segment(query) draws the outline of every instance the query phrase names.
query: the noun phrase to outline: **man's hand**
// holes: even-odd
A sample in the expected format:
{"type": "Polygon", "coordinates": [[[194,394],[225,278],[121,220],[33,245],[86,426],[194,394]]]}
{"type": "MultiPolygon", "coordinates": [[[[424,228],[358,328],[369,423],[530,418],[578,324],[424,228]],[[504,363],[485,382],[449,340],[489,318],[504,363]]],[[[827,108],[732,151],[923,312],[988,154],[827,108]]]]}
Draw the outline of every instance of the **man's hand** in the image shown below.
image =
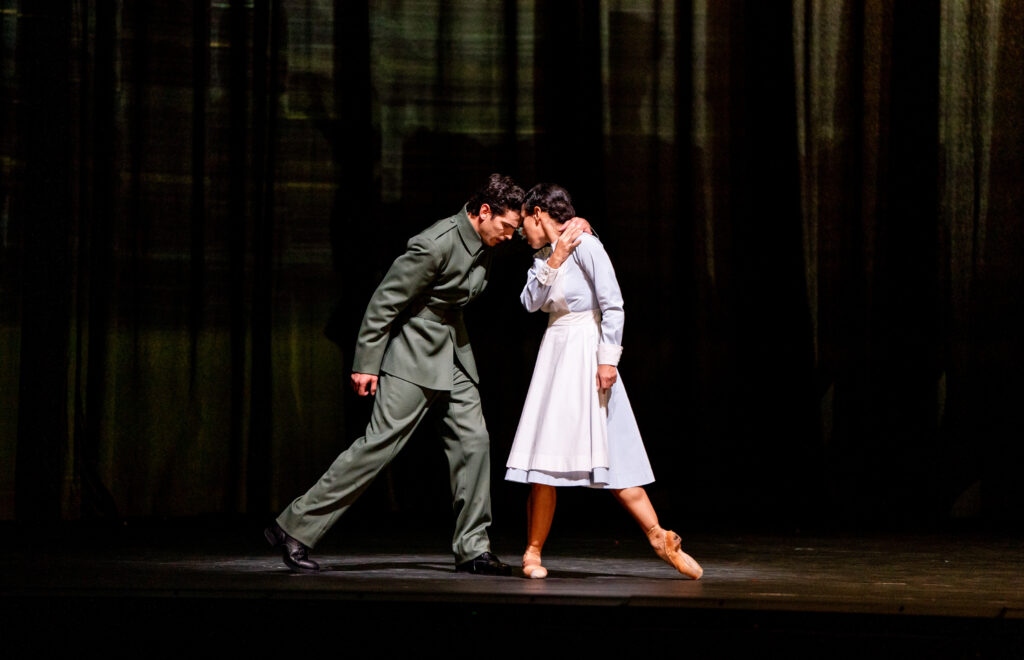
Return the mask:
{"type": "Polygon", "coordinates": [[[583,228],[583,232],[591,235],[595,235],[590,224],[588,221],[581,217],[576,216],[570,220],[570,223],[579,223],[583,228]]]}
{"type": "Polygon", "coordinates": [[[583,226],[578,218],[574,218],[568,222],[563,230],[553,251],[547,262],[548,266],[557,269],[569,258],[575,249],[581,242],[579,238],[583,231],[583,226]]]}
{"type": "Polygon", "coordinates": [[[617,379],[617,369],[614,365],[599,364],[597,371],[597,388],[603,393],[608,391],[613,386],[617,379]]]}
{"type": "Polygon", "coordinates": [[[354,391],[360,396],[375,395],[377,390],[378,376],[373,374],[353,373],[351,376],[351,383],[354,391]]]}

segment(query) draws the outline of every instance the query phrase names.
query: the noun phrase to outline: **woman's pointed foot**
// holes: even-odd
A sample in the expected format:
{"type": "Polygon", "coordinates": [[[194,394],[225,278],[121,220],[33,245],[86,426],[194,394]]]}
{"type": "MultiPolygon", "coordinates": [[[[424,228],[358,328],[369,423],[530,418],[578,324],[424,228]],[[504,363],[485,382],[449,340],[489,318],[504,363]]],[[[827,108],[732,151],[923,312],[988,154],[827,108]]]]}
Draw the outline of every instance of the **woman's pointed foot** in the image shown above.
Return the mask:
{"type": "Polygon", "coordinates": [[[539,552],[528,550],[523,557],[522,564],[524,577],[535,579],[542,579],[546,577],[548,573],[546,568],[541,565],[541,557],[539,552]]]}
{"type": "Polygon", "coordinates": [[[647,532],[650,543],[660,558],[672,565],[681,573],[695,580],[700,578],[703,573],[702,567],[690,556],[681,550],[681,538],[675,532],[663,529],[656,525],[647,532]]]}

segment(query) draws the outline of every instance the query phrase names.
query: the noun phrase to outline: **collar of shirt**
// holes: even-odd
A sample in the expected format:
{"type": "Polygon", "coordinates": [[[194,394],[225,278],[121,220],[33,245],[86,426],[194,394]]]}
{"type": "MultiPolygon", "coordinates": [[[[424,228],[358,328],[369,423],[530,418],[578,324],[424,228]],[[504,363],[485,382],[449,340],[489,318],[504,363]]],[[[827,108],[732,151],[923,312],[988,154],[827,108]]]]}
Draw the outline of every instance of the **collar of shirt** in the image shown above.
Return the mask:
{"type": "Polygon", "coordinates": [[[468,213],[465,205],[457,216],[457,225],[460,236],[467,250],[471,255],[475,255],[483,249],[483,242],[480,236],[468,218],[468,213]]]}

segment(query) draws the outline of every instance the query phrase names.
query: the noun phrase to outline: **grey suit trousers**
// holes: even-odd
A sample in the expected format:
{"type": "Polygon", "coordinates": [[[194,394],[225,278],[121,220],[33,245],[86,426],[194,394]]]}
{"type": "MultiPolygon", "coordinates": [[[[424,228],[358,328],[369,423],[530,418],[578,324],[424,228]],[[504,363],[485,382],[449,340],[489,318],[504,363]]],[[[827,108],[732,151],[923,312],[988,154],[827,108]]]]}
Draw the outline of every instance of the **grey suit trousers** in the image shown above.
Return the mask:
{"type": "Polygon", "coordinates": [[[356,439],[348,449],[341,453],[315,485],[289,505],[276,520],[289,535],[313,548],[331,526],[365,490],[380,471],[397,455],[432,406],[442,406],[444,410],[438,424],[449,466],[454,513],[456,518],[452,549],[457,563],[467,561],[490,549],[487,531],[491,521],[489,440],[476,384],[455,364],[452,391],[427,389],[385,373],[380,373],[371,418],[364,436],[356,439]]]}

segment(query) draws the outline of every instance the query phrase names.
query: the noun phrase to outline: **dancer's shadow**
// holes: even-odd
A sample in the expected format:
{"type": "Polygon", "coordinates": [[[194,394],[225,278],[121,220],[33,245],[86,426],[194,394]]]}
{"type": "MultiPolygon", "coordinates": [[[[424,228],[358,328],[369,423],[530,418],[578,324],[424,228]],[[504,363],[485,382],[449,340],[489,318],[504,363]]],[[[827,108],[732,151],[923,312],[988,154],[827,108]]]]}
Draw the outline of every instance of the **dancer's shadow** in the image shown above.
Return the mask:
{"type": "Polygon", "coordinates": [[[629,573],[612,571],[600,572],[561,569],[557,570],[548,568],[548,576],[543,580],[531,580],[535,582],[543,582],[547,580],[558,579],[586,580],[591,579],[606,579],[611,578],[637,580],[671,580],[685,582],[694,582],[693,580],[670,573],[666,575],[656,575],[629,573]]]}
{"type": "Polygon", "coordinates": [[[329,564],[321,567],[321,573],[349,573],[389,571],[428,571],[438,573],[455,573],[454,568],[449,564],[434,563],[417,561],[411,562],[382,561],[384,562],[369,562],[350,564],[329,564]]]}
{"type": "MultiPolygon", "coordinates": [[[[670,572],[665,574],[659,569],[655,575],[653,569],[648,573],[613,571],[592,571],[576,569],[549,569],[548,577],[544,580],[534,580],[521,576],[515,568],[512,577],[540,585],[551,580],[589,580],[614,578],[618,579],[692,582],[670,572]]],[[[424,571],[433,573],[457,575],[451,564],[419,561],[410,562],[390,561],[370,562],[350,564],[331,564],[322,566],[320,573],[350,573],[392,571],[408,572],[413,571],[424,571]]],[[[403,575],[395,575],[395,577],[413,578],[415,576],[403,575]]]]}

